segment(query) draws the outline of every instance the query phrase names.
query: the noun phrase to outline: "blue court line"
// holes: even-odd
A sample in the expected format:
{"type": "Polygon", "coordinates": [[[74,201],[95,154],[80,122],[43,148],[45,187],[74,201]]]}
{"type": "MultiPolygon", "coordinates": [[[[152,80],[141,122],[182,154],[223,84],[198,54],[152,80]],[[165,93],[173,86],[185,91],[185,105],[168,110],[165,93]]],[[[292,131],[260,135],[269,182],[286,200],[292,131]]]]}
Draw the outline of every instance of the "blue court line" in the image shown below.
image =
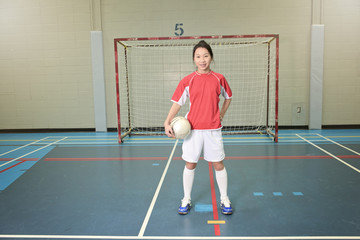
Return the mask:
{"type": "Polygon", "coordinates": [[[264,193],[262,192],[254,192],[253,195],[256,196],[264,196],[264,193]]]}
{"type": "MultiPolygon", "coordinates": [[[[266,195],[262,192],[253,192],[253,196],[264,196],[266,195]]],[[[275,196],[284,196],[283,192],[273,192],[272,195],[275,196]]],[[[301,192],[292,192],[292,195],[297,196],[303,196],[305,195],[301,192]]]]}
{"type": "Polygon", "coordinates": [[[2,191],[4,190],[18,178],[23,174],[35,164],[39,161],[37,160],[33,160],[35,161],[25,161],[20,163],[18,162],[14,162],[9,166],[5,166],[10,169],[5,171],[6,168],[2,169],[0,168],[3,172],[0,173],[0,191],[2,191]],[[20,165],[15,166],[13,166],[17,164],[18,164],[20,165]]]}
{"type": "Polygon", "coordinates": [[[293,192],[293,195],[296,196],[302,196],[305,195],[301,192],[293,192]]]}
{"type": "Polygon", "coordinates": [[[196,204],[195,207],[195,212],[211,212],[213,211],[213,207],[212,204],[196,204]]]}
{"type": "Polygon", "coordinates": [[[10,151],[6,151],[1,155],[7,158],[2,157],[6,161],[1,161],[4,163],[0,163],[0,191],[4,190],[17,179],[35,164],[39,159],[43,157],[48,153],[55,147],[52,143],[56,143],[62,139],[57,140],[55,139],[50,143],[49,143],[44,146],[34,146],[30,144],[15,149],[10,151]],[[27,158],[36,158],[36,161],[24,161],[22,160],[27,158]]]}
{"type": "MultiPolygon", "coordinates": [[[[0,134],[0,145],[22,145],[28,142],[32,142],[38,140],[38,138],[48,137],[42,143],[50,142],[56,139],[66,136],[66,139],[56,144],[57,145],[119,145],[116,132],[103,133],[89,132],[72,132],[68,133],[39,133],[17,134],[0,134]]],[[[300,144],[298,143],[305,144],[302,140],[298,138],[295,134],[305,135],[313,141],[319,141],[327,143],[316,134],[320,134],[339,142],[360,141],[360,129],[348,130],[343,130],[279,130],[279,144],[285,143],[286,144],[293,143],[300,144]]],[[[131,136],[124,139],[123,145],[142,146],[150,144],[158,145],[173,145],[176,139],[172,139],[165,136],[131,136]]],[[[224,143],[236,145],[239,144],[274,144],[270,137],[253,135],[223,135],[224,143]]]]}

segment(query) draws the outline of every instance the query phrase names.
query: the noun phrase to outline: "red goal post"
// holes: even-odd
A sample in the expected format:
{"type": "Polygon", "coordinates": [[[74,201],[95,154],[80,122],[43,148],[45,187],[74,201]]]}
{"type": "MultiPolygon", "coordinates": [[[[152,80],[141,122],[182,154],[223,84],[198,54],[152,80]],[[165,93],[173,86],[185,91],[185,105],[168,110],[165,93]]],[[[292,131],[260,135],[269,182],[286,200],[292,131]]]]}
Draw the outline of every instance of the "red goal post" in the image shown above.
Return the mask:
{"type": "MultiPolygon", "coordinates": [[[[223,122],[223,134],[266,134],[276,142],[278,141],[278,116],[279,62],[279,34],[262,34],[258,35],[193,36],[181,37],[137,38],[114,38],[116,86],[117,114],[117,124],[119,143],[123,141],[124,137],[135,134],[152,135],[164,135],[163,123],[171,106],[171,97],[178,83],[182,78],[196,70],[192,60],[192,48],[199,41],[203,39],[211,45],[214,53],[214,61],[211,65],[211,69],[224,75],[233,91],[233,99],[230,107],[223,122]]],[[[183,106],[179,114],[184,116],[188,110],[188,106],[183,106]]]]}

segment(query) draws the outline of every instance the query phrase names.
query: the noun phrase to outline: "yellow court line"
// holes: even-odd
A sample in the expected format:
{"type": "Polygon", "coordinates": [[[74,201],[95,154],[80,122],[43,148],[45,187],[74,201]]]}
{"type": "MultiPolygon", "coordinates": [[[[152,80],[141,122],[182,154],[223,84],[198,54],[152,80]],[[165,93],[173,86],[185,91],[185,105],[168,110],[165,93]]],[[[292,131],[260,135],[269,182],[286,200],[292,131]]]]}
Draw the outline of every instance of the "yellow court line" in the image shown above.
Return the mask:
{"type": "MultiPolygon", "coordinates": [[[[175,141],[176,139],[169,138],[165,137],[160,137],[156,138],[133,138],[130,140],[139,141],[148,140],[167,141],[171,141],[171,140],[175,141]]],[[[254,137],[256,136],[250,137],[227,137],[223,135],[223,139],[227,140],[231,140],[250,139],[268,139],[271,137],[254,137]]],[[[67,139],[67,141],[79,141],[102,140],[109,140],[114,141],[112,140],[117,140],[117,138],[109,138],[105,139],[67,139]]],[[[360,138],[360,136],[327,136],[330,138],[360,138]]],[[[298,137],[294,136],[279,136],[279,139],[298,139],[298,137]]],[[[307,136],[307,138],[319,138],[321,137],[315,136],[307,136]]]]}
{"type": "Polygon", "coordinates": [[[115,141],[119,139],[115,138],[112,138],[98,139],[94,138],[96,139],[69,139],[66,141],[115,141]]]}
{"type": "MultiPolygon", "coordinates": [[[[257,136],[244,137],[238,136],[240,137],[231,137],[224,134],[223,137],[223,139],[268,139],[272,137],[255,137],[257,136]]],[[[175,141],[176,139],[169,138],[165,137],[161,137],[153,138],[149,137],[151,138],[132,138],[132,140],[173,140],[175,141]]],[[[329,138],[360,138],[360,136],[326,136],[329,138]]],[[[297,139],[298,138],[295,134],[294,136],[280,136],[277,138],[282,139],[293,138],[297,139]]],[[[321,137],[315,136],[307,136],[307,138],[319,138],[321,137]]]]}
{"type": "MultiPolygon", "coordinates": [[[[118,139],[116,138],[109,138],[107,139],[67,139],[66,141],[86,141],[103,140],[108,140],[115,141],[118,139]]],[[[18,142],[27,141],[36,141],[33,139],[24,139],[20,140],[0,140],[0,141],[7,142],[13,142],[20,141],[18,142]]],[[[58,139],[55,138],[53,139],[42,140],[41,142],[50,142],[58,140],[58,139]]]]}
{"type": "MultiPolygon", "coordinates": [[[[115,141],[118,139],[114,137],[104,138],[86,138],[80,139],[82,138],[77,138],[71,139],[71,136],[67,136],[70,137],[64,141],[115,141]]],[[[269,137],[254,137],[256,136],[250,137],[226,137],[226,135],[222,135],[225,140],[229,140],[252,139],[269,139],[269,137]]],[[[175,141],[177,139],[173,139],[165,137],[161,137],[157,138],[132,138],[131,140],[139,141],[142,140],[157,140],[166,141],[173,140],[175,141]]],[[[18,141],[20,142],[35,141],[34,139],[0,139],[0,142],[14,142],[18,141]]],[[[327,136],[327,138],[360,138],[360,136],[327,136]]],[[[280,136],[277,138],[281,139],[285,139],[298,138],[297,136],[280,136]]],[[[55,138],[61,138],[59,137],[54,137],[54,139],[52,138],[45,140],[41,141],[44,142],[50,142],[59,140],[55,138]]],[[[310,139],[321,138],[318,136],[306,136],[306,138],[312,138],[310,139]]]]}
{"type": "Polygon", "coordinates": [[[209,220],[208,219],[207,224],[225,224],[226,223],[225,220],[209,220]]]}
{"type": "MultiPolygon", "coordinates": [[[[6,142],[17,141],[31,141],[32,142],[37,140],[34,139],[28,139],[14,140],[9,139],[11,140],[3,139],[1,139],[0,141],[6,142]]],[[[45,140],[48,141],[50,140],[45,140]]],[[[44,139],[43,141],[45,141],[44,139]]]]}

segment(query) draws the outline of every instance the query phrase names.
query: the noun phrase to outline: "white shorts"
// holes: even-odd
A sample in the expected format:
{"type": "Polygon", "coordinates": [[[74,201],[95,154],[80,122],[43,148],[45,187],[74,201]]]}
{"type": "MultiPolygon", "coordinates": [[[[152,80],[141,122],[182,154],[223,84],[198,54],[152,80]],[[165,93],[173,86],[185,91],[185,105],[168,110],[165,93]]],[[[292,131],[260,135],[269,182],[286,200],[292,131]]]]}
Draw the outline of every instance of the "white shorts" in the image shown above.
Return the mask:
{"type": "Polygon", "coordinates": [[[197,163],[203,150],[204,155],[204,159],[209,162],[218,162],[222,161],[225,157],[222,134],[221,129],[217,129],[215,130],[193,130],[187,138],[185,138],[182,147],[183,152],[182,157],[185,161],[193,163],[197,163]]]}

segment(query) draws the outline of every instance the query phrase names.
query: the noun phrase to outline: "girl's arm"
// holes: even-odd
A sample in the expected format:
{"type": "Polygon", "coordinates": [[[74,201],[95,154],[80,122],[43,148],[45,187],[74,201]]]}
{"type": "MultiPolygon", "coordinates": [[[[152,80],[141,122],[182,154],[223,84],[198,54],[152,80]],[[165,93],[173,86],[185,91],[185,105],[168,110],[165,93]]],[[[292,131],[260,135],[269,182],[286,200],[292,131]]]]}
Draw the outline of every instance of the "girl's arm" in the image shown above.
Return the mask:
{"type": "Polygon", "coordinates": [[[225,114],[227,110],[230,105],[231,101],[231,99],[225,99],[223,103],[222,107],[220,111],[220,119],[222,122],[222,118],[223,120],[225,114]]]}
{"type": "Polygon", "coordinates": [[[178,103],[174,102],[172,106],[169,111],[168,115],[164,123],[165,131],[165,132],[168,137],[175,138],[175,136],[170,125],[172,119],[176,116],[179,111],[181,107],[178,103]]]}

